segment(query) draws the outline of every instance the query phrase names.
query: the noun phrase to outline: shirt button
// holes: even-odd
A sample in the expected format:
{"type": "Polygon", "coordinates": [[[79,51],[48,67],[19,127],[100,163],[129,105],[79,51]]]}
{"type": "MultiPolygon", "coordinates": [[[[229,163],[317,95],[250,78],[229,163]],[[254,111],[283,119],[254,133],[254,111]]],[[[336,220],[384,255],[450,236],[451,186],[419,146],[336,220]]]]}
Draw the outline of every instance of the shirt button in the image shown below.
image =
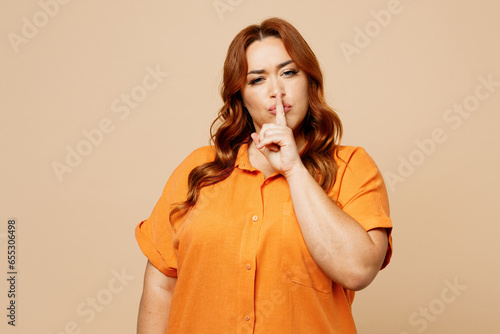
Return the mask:
{"type": "Polygon", "coordinates": [[[249,270],[251,269],[251,266],[248,262],[245,267],[248,271],[249,270]]]}
{"type": "Polygon", "coordinates": [[[258,219],[258,216],[256,215],[255,214],[252,218],[252,219],[255,223],[258,219]]]}
{"type": "Polygon", "coordinates": [[[270,184],[269,183],[269,180],[267,180],[263,183],[266,185],[270,184]]]}
{"type": "Polygon", "coordinates": [[[244,317],[245,321],[249,321],[250,319],[250,317],[248,315],[244,317]]]}

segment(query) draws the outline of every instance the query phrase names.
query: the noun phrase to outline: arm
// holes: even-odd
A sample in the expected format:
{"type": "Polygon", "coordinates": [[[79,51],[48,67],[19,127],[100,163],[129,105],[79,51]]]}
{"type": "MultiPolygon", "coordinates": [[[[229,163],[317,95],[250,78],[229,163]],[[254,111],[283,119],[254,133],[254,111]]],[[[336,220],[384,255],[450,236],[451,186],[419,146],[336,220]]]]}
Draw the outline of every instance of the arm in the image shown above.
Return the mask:
{"type": "Polygon", "coordinates": [[[355,220],[337,206],[309,173],[301,161],[296,142],[292,131],[287,125],[282,103],[281,95],[277,95],[276,123],[268,123],[263,125],[259,134],[252,134],[255,146],[266,158],[273,169],[283,175],[288,183],[295,212],[306,246],[317,265],[334,281],[351,290],[360,290],[370,284],[380,269],[386,254],[388,243],[388,237],[385,229],[379,228],[367,231],[355,220]]]}
{"type": "Polygon", "coordinates": [[[158,333],[165,334],[167,330],[168,319],[172,297],[177,278],[167,276],[154,267],[148,259],[144,277],[143,292],[140,304],[138,316],[137,329],[137,334],[151,334],[158,333]]]}
{"type": "Polygon", "coordinates": [[[369,285],[378,273],[385,257],[388,241],[386,230],[382,228],[367,231],[356,221],[334,203],[301,163],[301,166],[286,176],[290,189],[294,209],[304,240],[311,255],[320,268],[334,281],[351,290],[359,290],[369,285]]]}

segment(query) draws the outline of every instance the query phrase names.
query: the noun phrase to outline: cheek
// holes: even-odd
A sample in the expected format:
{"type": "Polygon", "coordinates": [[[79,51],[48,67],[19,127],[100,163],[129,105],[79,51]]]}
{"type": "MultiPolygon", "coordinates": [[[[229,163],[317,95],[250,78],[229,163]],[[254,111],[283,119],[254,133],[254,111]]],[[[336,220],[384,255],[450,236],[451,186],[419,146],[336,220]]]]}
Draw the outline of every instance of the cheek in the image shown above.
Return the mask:
{"type": "Polygon", "coordinates": [[[246,92],[246,93],[243,98],[246,106],[248,107],[246,108],[258,108],[262,103],[262,97],[258,90],[255,89],[250,92],[246,92]]]}
{"type": "Polygon", "coordinates": [[[309,107],[309,101],[308,88],[307,83],[300,83],[294,87],[294,95],[295,103],[303,107],[305,106],[309,107]]]}
{"type": "Polygon", "coordinates": [[[251,108],[252,104],[253,106],[253,101],[252,94],[251,94],[247,91],[242,91],[242,94],[241,94],[243,102],[243,105],[248,108],[251,108]]]}
{"type": "Polygon", "coordinates": [[[307,79],[305,78],[298,78],[292,82],[291,81],[288,87],[287,87],[294,96],[298,99],[303,98],[303,97],[308,95],[308,86],[307,79]]]}
{"type": "Polygon", "coordinates": [[[302,82],[301,87],[302,97],[307,100],[309,99],[308,88],[308,83],[306,79],[302,82]]]}

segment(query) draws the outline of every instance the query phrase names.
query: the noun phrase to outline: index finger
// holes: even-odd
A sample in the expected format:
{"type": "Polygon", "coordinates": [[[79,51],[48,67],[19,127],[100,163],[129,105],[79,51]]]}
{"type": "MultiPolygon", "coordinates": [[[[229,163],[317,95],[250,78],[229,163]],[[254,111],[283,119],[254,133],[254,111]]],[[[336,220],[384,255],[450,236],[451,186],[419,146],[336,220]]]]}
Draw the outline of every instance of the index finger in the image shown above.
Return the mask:
{"type": "Polygon", "coordinates": [[[286,122],[286,119],[284,111],[284,109],[282,101],[282,93],[281,93],[277,95],[276,112],[276,124],[283,125],[287,126],[286,122]]]}

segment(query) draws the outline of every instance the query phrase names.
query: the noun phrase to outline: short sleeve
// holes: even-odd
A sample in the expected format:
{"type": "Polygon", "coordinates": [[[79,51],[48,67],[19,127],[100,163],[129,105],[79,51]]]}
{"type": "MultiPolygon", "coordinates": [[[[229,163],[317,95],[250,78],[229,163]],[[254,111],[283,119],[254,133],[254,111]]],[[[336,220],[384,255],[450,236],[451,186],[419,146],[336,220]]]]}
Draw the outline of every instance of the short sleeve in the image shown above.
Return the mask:
{"type": "Polygon", "coordinates": [[[177,259],[176,252],[173,246],[172,239],[172,228],[169,219],[169,214],[171,191],[171,186],[173,174],[167,183],[159,200],[155,206],[149,218],[139,223],[135,230],[135,237],[143,253],[155,267],[165,275],[175,277],[177,276],[177,259]]]}
{"type": "Polygon", "coordinates": [[[148,219],[142,221],[136,226],[135,233],[135,237],[143,253],[149,260],[159,271],[168,276],[177,277],[177,250],[173,242],[175,232],[169,218],[170,212],[174,203],[185,201],[188,188],[188,176],[191,170],[198,165],[205,162],[209,159],[211,150],[207,147],[203,147],[196,150],[187,157],[173,172],[170,176],[164,188],[161,196],[148,219]]]}
{"type": "Polygon", "coordinates": [[[386,228],[388,235],[389,243],[385,259],[381,269],[383,269],[389,262],[392,255],[392,222],[390,216],[389,202],[386,187],[382,175],[373,159],[362,147],[355,147],[350,154],[346,156],[346,165],[340,180],[336,180],[340,185],[338,195],[338,202],[343,211],[345,211],[368,231],[377,228],[386,228]]]}

